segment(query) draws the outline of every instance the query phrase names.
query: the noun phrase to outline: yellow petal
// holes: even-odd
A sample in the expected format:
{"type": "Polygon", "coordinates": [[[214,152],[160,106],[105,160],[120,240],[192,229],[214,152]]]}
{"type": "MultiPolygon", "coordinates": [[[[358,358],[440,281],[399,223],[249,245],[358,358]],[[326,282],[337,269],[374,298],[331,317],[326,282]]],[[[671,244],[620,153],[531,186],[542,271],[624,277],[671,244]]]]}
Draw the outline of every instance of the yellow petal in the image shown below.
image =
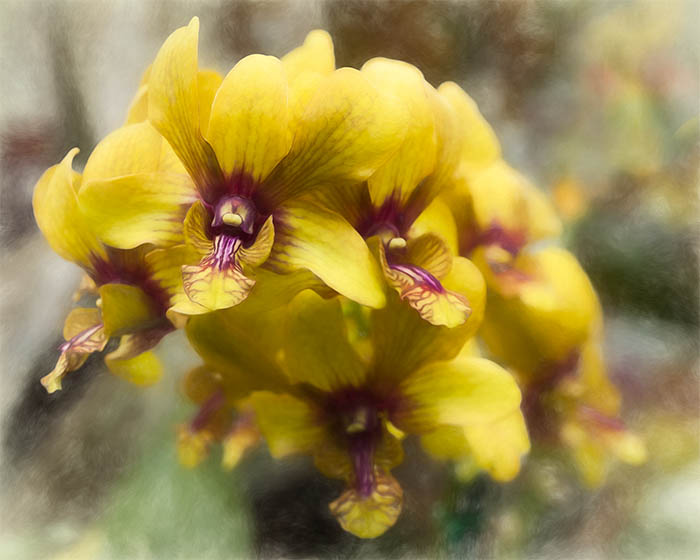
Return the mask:
{"type": "Polygon", "coordinates": [[[210,237],[210,224],[213,217],[202,201],[198,200],[188,209],[184,222],[183,231],[185,242],[192,251],[198,254],[202,258],[211,252],[214,243],[210,237]]]}
{"type": "Polygon", "coordinates": [[[442,97],[448,101],[456,113],[460,128],[464,131],[464,139],[461,152],[460,164],[469,168],[470,170],[488,165],[499,159],[501,155],[500,145],[494,131],[478,110],[476,103],[454,82],[445,82],[439,86],[438,91],[442,97]]]}
{"type": "Polygon", "coordinates": [[[452,328],[441,326],[435,326],[426,321],[412,308],[404,304],[395,292],[387,296],[387,305],[384,309],[373,311],[371,333],[374,350],[374,365],[371,369],[374,383],[388,387],[393,387],[402,379],[424,365],[437,360],[449,360],[456,356],[467,339],[472,333],[473,327],[469,319],[465,324],[452,328]]]}
{"type": "Polygon", "coordinates": [[[52,249],[62,257],[79,265],[89,271],[93,270],[95,259],[105,260],[106,256],[104,248],[90,228],[85,217],[78,204],[77,192],[81,176],[72,170],[72,161],[79,150],[74,147],[65,157],[61,163],[50,168],[44,173],[35,186],[33,197],[34,214],[38,225],[52,249]]]}
{"type": "Polygon", "coordinates": [[[247,314],[239,313],[237,307],[229,310],[192,317],[186,327],[186,332],[191,345],[210,367],[221,374],[224,384],[229,377],[233,382],[229,387],[227,383],[227,392],[243,396],[254,390],[276,390],[289,385],[286,376],[278,364],[276,358],[283,342],[282,328],[283,324],[278,312],[247,314]]]}
{"type": "Polygon", "coordinates": [[[223,183],[223,178],[213,150],[202,136],[200,124],[200,107],[197,50],[199,20],[195,16],[187,27],[182,27],[171,34],[161,48],[153,64],[148,84],[148,112],[150,122],[167,140],[205,197],[209,195],[223,183]]]}
{"type": "Polygon", "coordinates": [[[256,268],[260,266],[266,261],[270,254],[274,241],[274,228],[272,216],[269,216],[259,231],[252,245],[248,247],[242,247],[239,251],[239,257],[241,261],[250,267],[256,268]]]}
{"type": "Polygon", "coordinates": [[[155,384],[162,378],[163,372],[163,367],[160,361],[153,352],[147,351],[130,358],[122,358],[115,357],[115,352],[108,354],[105,358],[105,363],[110,371],[118,377],[139,386],[150,386],[155,384]]]}
{"type": "Polygon", "coordinates": [[[295,81],[301,74],[309,72],[317,73],[323,75],[330,74],[335,68],[335,61],[333,43],[330,35],[324,30],[316,29],[308,33],[302,45],[294,49],[285,55],[282,60],[287,77],[291,83],[295,81]]]}
{"type": "Polygon", "coordinates": [[[262,181],[287,153],[291,145],[291,136],[288,126],[287,85],[283,67],[280,61],[273,56],[251,55],[241,60],[227,75],[217,93],[212,106],[210,120],[206,138],[213,148],[223,171],[228,176],[242,174],[252,177],[255,183],[262,181]]]}
{"type": "Polygon", "coordinates": [[[83,365],[90,354],[103,350],[109,338],[105,335],[99,310],[92,308],[76,308],[70,312],[64,323],[63,334],[66,341],[60,348],[61,353],[53,371],[41,378],[41,382],[49,394],[61,389],[61,383],[66,374],[78,369],[83,365]]]}
{"type": "Polygon", "coordinates": [[[181,465],[187,468],[192,469],[198,466],[207,458],[213,437],[208,431],[204,430],[192,431],[188,425],[179,425],[177,431],[177,449],[178,459],[181,465]]]}
{"type": "MultiPolygon", "coordinates": [[[[205,70],[198,71],[197,81],[198,85],[200,129],[205,131],[208,125],[212,101],[223,79],[219,73],[213,70],[205,70]]],[[[150,74],[150,66],[144,76],[137,93],[129,108],[126,124],[134,124],[148,120],[148,78],[150,74]]]]}
{"type": "Polygon", "coordinates": [[[262,185],[263,197],[271,207],[325,184],[351,184],[367,179],[400,145],[408,118],[407,113],[403,107],[396,105],[391,97],[379,91],[357,70],[343,68],[332,73],[319,84],[294,130],[294,140],[290,152],[262,185]]]}
{"type": "Polygon", "coordinates": [[[182,224],[189,206],[195,199],[195,193],[188,178],[182,175],[150,173],[132,175],[106,180],[96,180],[84,185],[80,192],[79,201],[89,223],[104,242],[118,248],[129,249],[148,243],[164,246],[182,242],[182,224]]]}
{"type": "Polygon", "coordinates": [[[481,333],[491,352],[500,360],[510,365],[527,376],[536,376],[545,365],[562,361],[587,340],[596,327],[601,313],[598,299],[588,278],[575,257],[563,249],[549,248],[533,254],[525,253],[519,256],[515,263],[516,270],[525,275],[525,280],[519,283],[517,293],[505,297],[494,290],[489,293],[489,301],[481,333]]]}
{"type": "Polygon", "coordinates": [[[434,457],[441,460],[461,460],[468,456],[470,452],[470,448],[466,438],[464,429],[457,426],[445,425],[439,427],[432,431],[421,436],[420,441],[424,450],[434,457]]]}
{"type": "Polygon", "coordinates": [[[421,72],[411,64],[380,58],[369,60],[361,70],[377,88],[394,97],[394,103],[405,107],[411,116],[401,145],[394,155],[369,178],[368,184],[374,206],[380,207],[385,203],[394,204],[401,208],[405,205],[413,191],[422,179],[432,172],[435,165],[437,145],[433,112],[421,72]]]}
{"type": "Polygon", "coordinates": [[[282,395],[264,391],[252,393],[246,402],[255,410],[257,424],[267,443],[271,455],[275,458],[281,458],[291,454],[310,453],[322,443],[325,431],[318,412],[304,401],[288,395],[282,395]]]}
{"type": "Polygon", "coordinates": [[[530,444],[524,419],[519,409],[492,423],[468,426],[464,426],[464,432],[476,464],[491,475],[496,480],[503,482],[511,480],[520,472],[521,457],[530,451],[530,444]]]}
{"type": "Polygon", "coordinates": [[[647,451],[643,441],[636,435],[626,430],[615,432],[610,432],[605,435],[606,444],[612,451],[618,459],[628,464],[635,465],[643,464],[647,459],[647,451]]]}
{"type": "Polygon", "coordinates": [[[391,420],[400,429],[408,432],[419,433],[429,432],[440,425],[469,426],[491,423],[518,409],[521,397],[520,391],[512,376],[505,370],[491,361],[478,358],[459,358],[450,362],[436,362],[422,368],[402,381],[400,389],[404,404],[392,415],[391,420]]]}
{"type": "Polygon", "coordinates": [[[210,69],[203,69],[198,71],[197,79],[198,89],[200,129],[203,132],[207,130],[209,125],[213,101],[223,81],[223,77],[217,71],[210,69]]]}
{"type": "Polygon", "coordinates": [[[437,143],[437,152],[434,169],[412,193],[405,211],[406,219],[410,223],[427,208],[432,201],[444,190],[450,185],[459,163],[459,158],[464,134],[457,121],[456,113],[443,97],[431,86],[426,84],[426,93],[431,106],[434,117],[437,143]]]}
{"type": "Polygon", "coordinates": [[[91,181],[110,179],[127,175],[146,173],[168,173],[186,175],[186,171],[169,145],[159,133],[147,121],[142,123],[125,126],[114,131],[101,140],[91,154],[85,166],[81,190],[91,181]]]}
{"type": "Polygon", "coordinates": [[[380,270],[363,239],[340,215],[312,204],[299,201],[293,204],[289,204],[275,213],[274,219],[275,229],[275,242],[268,263],[280,271],[306,268],[323,280],[328,286],[345,296],[364,305],[377,308],[383,306],[385,301],[383,283],[380,270]]]}
{"type": "Polygon", "coordinates": [[[106,336],[117,336],[156,325],[164,320],[163,310],[159,308],[158,304],[139,287],[131,285],[110,283],[100,287],[99,292],[102,302],[102,315],[106,336]]]}
{"type": "Polygon", "coordinates": [[[343,529],[360,538],[374,538],[380,536],[393,526],[401,513],[403,502],[403,492],[399,484],[390,474],[382,472],[375,473],[376,483],[374,490],[369,496],[363,496],[353,488],[349,488],[329,506],[332,514],[337,518],[343,529]]]}
{"type": "Polygon", "coordinates": [[[223,450],[222,455],[222,467],[227,470],[231,470],[239,463],[241,459],[249,450],[260,442],[261,438],[259,431],[252,420],[244,416],[239,419],[231,432],[225,438],[222,443],[223,450]]]}
{"type": "Polygon", "coordinates": [[[285,334],[285,361],[291,380],[296,383],[308,383],[323,391],[330,392],[349,387],[360,386],[365,378],[365,367],[349,343],[340,303],[336,297],[326,301],[312,291],[305,291],[296,296],[289,306],[285,334]]]}
{"type": "Polygon", "coordinates": [[[519,173],[502,161],[498,161],[476,173],[469,185],[475,217],[479,226],[483,231],[494,225],[524,237],[525,241],[529,243],[539,240],[560,235],[562,226],[551,203],[545,194],[519,173]]]}
{"type": "Polygon", "coordinates": [[[141,85],[138,90],[134,98],[129,106],[125,123],[127,125],[135,124],[143,122],[148,119],[148,85],[141,85]]]}
{"type": "Polygon", "coordinates": [[[432,233],[438,235],[447,246],[453,255],[459,254],[459,248],[457,226],[450,207],[445,201],[440,198],[436,198],[418,217],[412,225],[409,231],[408,237],[418,237],[427,233],[432,233]]]}

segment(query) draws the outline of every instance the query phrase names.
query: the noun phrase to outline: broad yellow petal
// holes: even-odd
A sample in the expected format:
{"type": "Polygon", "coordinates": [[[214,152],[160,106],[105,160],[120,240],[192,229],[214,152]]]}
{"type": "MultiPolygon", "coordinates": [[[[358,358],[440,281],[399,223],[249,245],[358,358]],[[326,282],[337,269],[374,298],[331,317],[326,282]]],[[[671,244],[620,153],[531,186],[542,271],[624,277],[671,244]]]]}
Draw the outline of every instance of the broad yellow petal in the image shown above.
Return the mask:
{"type": "Polygon", "coordinates": [[[434,116],[423,77],[420,71],[412,65],[403,62],[380,58],[374,58],[363,65],[362,71],[378,89],[394,97],[394,103],[407,109],[411,117],[406,129],[402,144],[392,157],[369,178],[368,184],[373,204],[377,207],[389,204],[402,208],[420,181],[434,170],[437,150],[434,116]]]}
{"type": "Polygon", "coordinates": [[[300,201],[293,204],[289,203],[275,213],[274,217],[275,231],[275,242],[268,263],[280,271],[307,268],[333,289],[345,296],[364,305],[377,308],[383,306],[385,301],[383,283],[380,270],[363,239],[340,215],[310,203],[300,201]]]}
{"type": "Polygon", "coordinates": [[[197,44],[198,38],[199,20],[195,16],[187,27],[182,27],[171,34],[161,48],[153,64],[148,83],[148,113],[151,124],[165,137],[204,196],[208,197],[223,184],[223,177],[214,152],[202,136],[201,127],[197,44]]]}
{"type": "Polygon", "coordinates": [[[445,99],[431,86],[426,84],[426,93],[431,106],[434,117],[437,146],[437,151],[434,169],[412,192],[405,210],[405,220],[410,224],[429,206],[436,197],[450,185],[459,162],[459,157],[463,139],[463,133],[460,128],[455,112],[445,99]]]}
{"type": "Polygon", "coordinates": [[[284,201],[298,196],[314,188],[328,184],[352,184],[366,179],[399,147],[409,117],[404,108],[396,104],[392,98],[376,89],[359,71],[347,68],[335,71],[321,82],[308,103],[294,130],[294,139],[290,152],[261,186],[261,195],[271,208],[284,201]]]}
{"type": "Polygon", "coordinates": [[[504,482],[514,479],[520,471],[521,457],[530,451],[530,442],[522,412],[518,409],[492,423],[467,426],[464,427],[464,432],[476,464],[491,475],[496,480],[504,482]]]}
{"type": "Polygon", "coordinates": [[[293,454],[311,453],[318,446],[322,444],[325,433],[325,428],[319,412],[304,401],[289,395],[277,394],[265,391],[260,391],[253,394],[245,401],[254,409],[258,426],[266,441],[271,455],[275,458],[281,458],[293,454]]]}
{"type": "Polygon", "coordinates": [[[85,217],[78,203],[77,192],[81,176],[72,170],[72,161],[79,150],[75,147],[65,157],[61,163],[50,168],[44,173],[35,186],[32,202],[36,221],[49,244],[60,256],[81,266],[89,272],[93,271],[95,260],[106,260],[105,249],[91,230],[85,217]]]}
{"type": "Polygon", "coordinates": [[[191,317],[186,327],[187,336],[193,348],[211,368],[222,374],[223,381],[229,393],[244,396],[254,390],[277,390],[288,385],[287,377],[277,362],[277,356],[283,341],[282,330],[283,324],[278,312],[250,314],[239,313],[237,307],[229,310],[191,317]],[[228,383],[226,379],[231,379],[233,383],[228,383]]]}
{"type": "Polygon", "coordinates": [[[456,113],[460,129],[463,131],[464,138],[461,152],[460,165],[464,166],[471,170],[486,166],[500,159],[501,151],[499,142],[492,128],[481,114],[475,102],[455,82],[445,82],[438,87],[439,94],[448,101],[456,113]]]}
{"type": "Polygon", "coordinates": [[[148,118],[148,85],[141,85],[129,106],[125,123],[125,125],[137,124],[146,121],[148,118]]]}
{"type": "Polygon", "coordinates": [[[154,326],[164,321],[164,310],[160,308],[159,303],[153,299],[140,288],[136,286],[124,284],[109,283],[101,286],[99,292],[102,303],[102,316],[105,333],[108,337],[120,335],[154,326]]]}
{"type": "Polygon", "coordinates": [[[512,366],[524,375],[536,377],[544,366],[564,360],[588,338],[597,326],[601,311],[596,294],[587,276],[574,256],[563,249],[549,248],[532,254],[526,253],[519,256],[515,263],[516,270],[524,276],[515,294],[500,295],[496,290],[491,290],[481,333],[491,352],[500,360],[512,366]]]}
{"type": "Polygon", "coordinates": [[[333,42],[330,35],[324,30],[316,29],[308,33],[302,45],[292,50],[283,57],[282,61],[286,75],[290,82],[294,82],[300,75],[310,72],[322,75],[330,74],[335,68],[335,62],[333,42]]]}
{"type": "Polygon", "coordinates": [[[505,370],[493,362],[478,358],[459,358],[450,362],[438,362],[427,365],[403,380],[400,385],[401,403],[391,417],[391,421],[401,430],[414,433],[426,433],[441,425],[450,425],[464,427],[492,423],[518,409],[521,398],[520,391],[512,376],[505,370]]]}
{"type": "Polygon", "coordinates": [[[206,138],[213,148],[223,171],[228,176],[244,175],[252,178],[255,183],[262,181],[287,153],[292,145],[288,119],[287,83],[282,63],[273,56],[251,55],[241,60],[227,75],[217,93],[213,103],[206,138]]]}
{"type": "MultiPolygon", "coordinates": [[[[200,130],[206,130],[208,125],[212,101],[223,79],[219,73],[213,70],[204,69],[199,71],[197,76],[199,104],[200,130]]],[[[148,120],[148,78],[150,74],[150,66],[143,78],[138,91],[129,108],[125,124],[134,124],[148,120]]]]}
{"type": "Polygon", "coordinates": [[[323,391],[328,392],[361,385],[364,381],[366,368],[348,342],[347,331],[340,304],[337,297],[326,301],[312,291],[305,291],[296,296],[288,307],[285,336],[285,361],[291,380],[296,383],[308,383],[323,391]]]}
{"type": "Polygon", "coordinates": [[[353,488],[349,488],[329,506],[332,514],[337,518],[343,529],[360,538],[374,538],[383,534],[394,525],[401,512],[403,503],[403,491],[398,482],[388,473],[378,471],[375,475],[376,481],[375,487],[369,496],[364,496],[353,488]]]}
{"type": "Polygon", "coordinates": [[[110,179],[127,175],[158,172],[186,175],[186,171],[172,149],[162,136],[147,122],[124,126],[114,131],[101,140],[90,155],[84,169],[81,190],[91,181],[110,179]]]}
{"type": "Polygon", "coordinates": [[[418,217],[413,223],[409,231],[408,237],[418,237],[427,233],[432,233],[438,235],[447,246],[453,255],[459,254],[459,244],[457,226],[451,208],[445,201],[440,198],[436,198],[418,217]]]}
{"type": "Polygon", "coordinates": [[[481,230],[487,230],[492,227],[499,227],[509,233],[523,236],[525,242],[530,243],[535,241],[560,235],[562,226],[553,206],[545,194],[519,173],[504,162],[500,160],[482,169],[470,180],[469,185],[475,218],[481,230]]]}
{"type": "Polygon", "coordinates": [[[189,206],[196,200],[196,194],[187,176],[174,174],[143,173],[104,180],[94,180],[84,185],[80,192],[79,203],[90,225],[104,242],[112,246],[124,249],[130,249],[146,243],[165,246],[183,242],[183,222],[189,206]]]}
{"type": "Polygon", "coordinates": [[[384,309],[372,311],[371,335],[374,352],[374,363],[372,369],[372,383],[382,387],[393,387],[404,378],[424,365],[437,360],[448,360],[455,357],[470,335],[473,328],[469,321],[457,327],[435,326],[426,321],[412,308],[401,301],[397,293],[393,292],[387,296],[387,305],[384,309]]]}
{"type": "Polygon", "coordinates": [[[118,377],[139,386],[150,386],[155,384],[162,378],[163,372],[163,367],[160,361],[153,352],[147,351],[135,356],[121,359],[115,356],[115,352],[108,354],[105,358],[105,363],[110,371],[118,377]]]}

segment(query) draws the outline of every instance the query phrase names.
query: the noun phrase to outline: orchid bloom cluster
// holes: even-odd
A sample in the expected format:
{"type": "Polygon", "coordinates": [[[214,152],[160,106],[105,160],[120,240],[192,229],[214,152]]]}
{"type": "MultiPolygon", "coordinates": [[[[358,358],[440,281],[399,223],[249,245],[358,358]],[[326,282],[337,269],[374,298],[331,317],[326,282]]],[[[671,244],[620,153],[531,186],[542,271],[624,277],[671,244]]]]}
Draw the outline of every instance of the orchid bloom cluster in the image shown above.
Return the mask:
{"type": "Polygon", "coordinates": [[[600,347],[601,313],[595,292],[575,258],[565,250],[538,243],[558,236],[560,225],[545,196],[502,160],[498,141],[472,100],[453,82],[433,89],[413,65],[377,57],[357,69],[335,67],[332,41],[325,31],[312,31],[303,44],[280,59],[259,55],[244,57],[226,76],[198,66],[198,19],[170,35],[145,74],[124,124],[97,144],[80,174],[73,169],[74,149],[39,179],[33,201],[37,223],[53,249],[86,272],[75,301],[92,302],[69,313],[56,368],[41,380],[49,393],[60,389],[63,378],[114,341],[104,360],[111,372],[140,385],[157,383],[164,369],[152,349],[169,333],[182,328],[203,363],[184,378],[183,391],[200,408],[192,420],[178,428],[180,462],[195,467],[219,441],[225,466],[234,467],[246,451],[264,440],[273,458],[306,453],[324,475],[344,481],[345,489],[329,507],[344,529],[362,538],[378,537],[397,521],[404,493],[390,471],[403,461],[402,439],[413,434],[431,455],[454,461],[462,477],[484,470],[499,482],[515,478],[533,437],[546,427],[553,438],[571,448],[590,482],[602,481],[603,466],[612,454],[633,463],[643,459],[643,447],[620,422],[618,393],[605,376],[600,347]],[[474,337],[493,360],[482,358],[474,337]]]}

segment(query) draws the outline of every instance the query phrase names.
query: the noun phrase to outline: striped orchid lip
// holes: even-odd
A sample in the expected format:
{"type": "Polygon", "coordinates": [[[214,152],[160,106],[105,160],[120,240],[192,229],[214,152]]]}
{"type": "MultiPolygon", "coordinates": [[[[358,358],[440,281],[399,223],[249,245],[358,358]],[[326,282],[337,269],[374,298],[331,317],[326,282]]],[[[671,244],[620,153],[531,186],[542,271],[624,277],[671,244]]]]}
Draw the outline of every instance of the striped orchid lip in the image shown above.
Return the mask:
{"type": "Polygon", "coordinates": [[[392,269],[402,273],[411,278],[418,285],[424,286],[437,293],[444,293],[445,289],[437,278],[424,269],[418,266],[409,264],[393,264],[389,261],[389,267],[392,269]]]}

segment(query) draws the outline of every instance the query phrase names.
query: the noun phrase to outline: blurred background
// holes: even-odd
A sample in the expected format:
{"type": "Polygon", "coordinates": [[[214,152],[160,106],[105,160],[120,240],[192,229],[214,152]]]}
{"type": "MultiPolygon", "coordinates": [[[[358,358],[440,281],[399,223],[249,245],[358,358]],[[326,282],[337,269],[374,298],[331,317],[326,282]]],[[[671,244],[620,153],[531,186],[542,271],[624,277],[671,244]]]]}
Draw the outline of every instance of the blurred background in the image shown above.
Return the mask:
{"type": "Polygon", "coordinates": [[[700,66],[700,3],[693,1],[368,1],[39,1],[0,1],[0,155],[1,337],[0,366],[0,558],[235,558],[260,557],[695,558],[700,548],[700,379],[698,373],[698,202],[700,66]],[[606,311],[606,356],[613,380],[623,392],[623,418],[646,441],[650,460],[641,467],[617,466],[601,489],[584,490],[569,460],[551,450],[534,449],[518,479],[502,486],[483,476],[464,484],[408,440],[409,459],[394,472],[407,493],[404,511],[396,526],[380,539],[364,543],[341,530],[326,508],[340,487],[318,474],[307,459],[274,462],[262,447],[232,473],[222,471],[216,452],[203,467],[190,471],[176,463],[175,426],[194,412],[178,389],[183,373],[197,361],[174,334],[159,350],[169,369],[161,384],[146,390],[129,386],[105,371],[98,356],[65,380],[63,391],[47,396],[38,379],[53,368],[79,270],[50,252],[32,218],[31,193],[38,176],[74,146],[80,147],[79,166],[102,136],[121,125],[141,75],[170,31],[200,16],[200,64],[225,72],[240,58],[255,51],[280,56],[302,42],[308,30],[321,26],[333,35],[338,66],[358,66],[373,55],[399,58],[417,65],[432,84],[455,80],[474,98],[502,141],[506,159],[551,194],[566,222],[565,244],[578,255],[598,291],[606,311]]]}

